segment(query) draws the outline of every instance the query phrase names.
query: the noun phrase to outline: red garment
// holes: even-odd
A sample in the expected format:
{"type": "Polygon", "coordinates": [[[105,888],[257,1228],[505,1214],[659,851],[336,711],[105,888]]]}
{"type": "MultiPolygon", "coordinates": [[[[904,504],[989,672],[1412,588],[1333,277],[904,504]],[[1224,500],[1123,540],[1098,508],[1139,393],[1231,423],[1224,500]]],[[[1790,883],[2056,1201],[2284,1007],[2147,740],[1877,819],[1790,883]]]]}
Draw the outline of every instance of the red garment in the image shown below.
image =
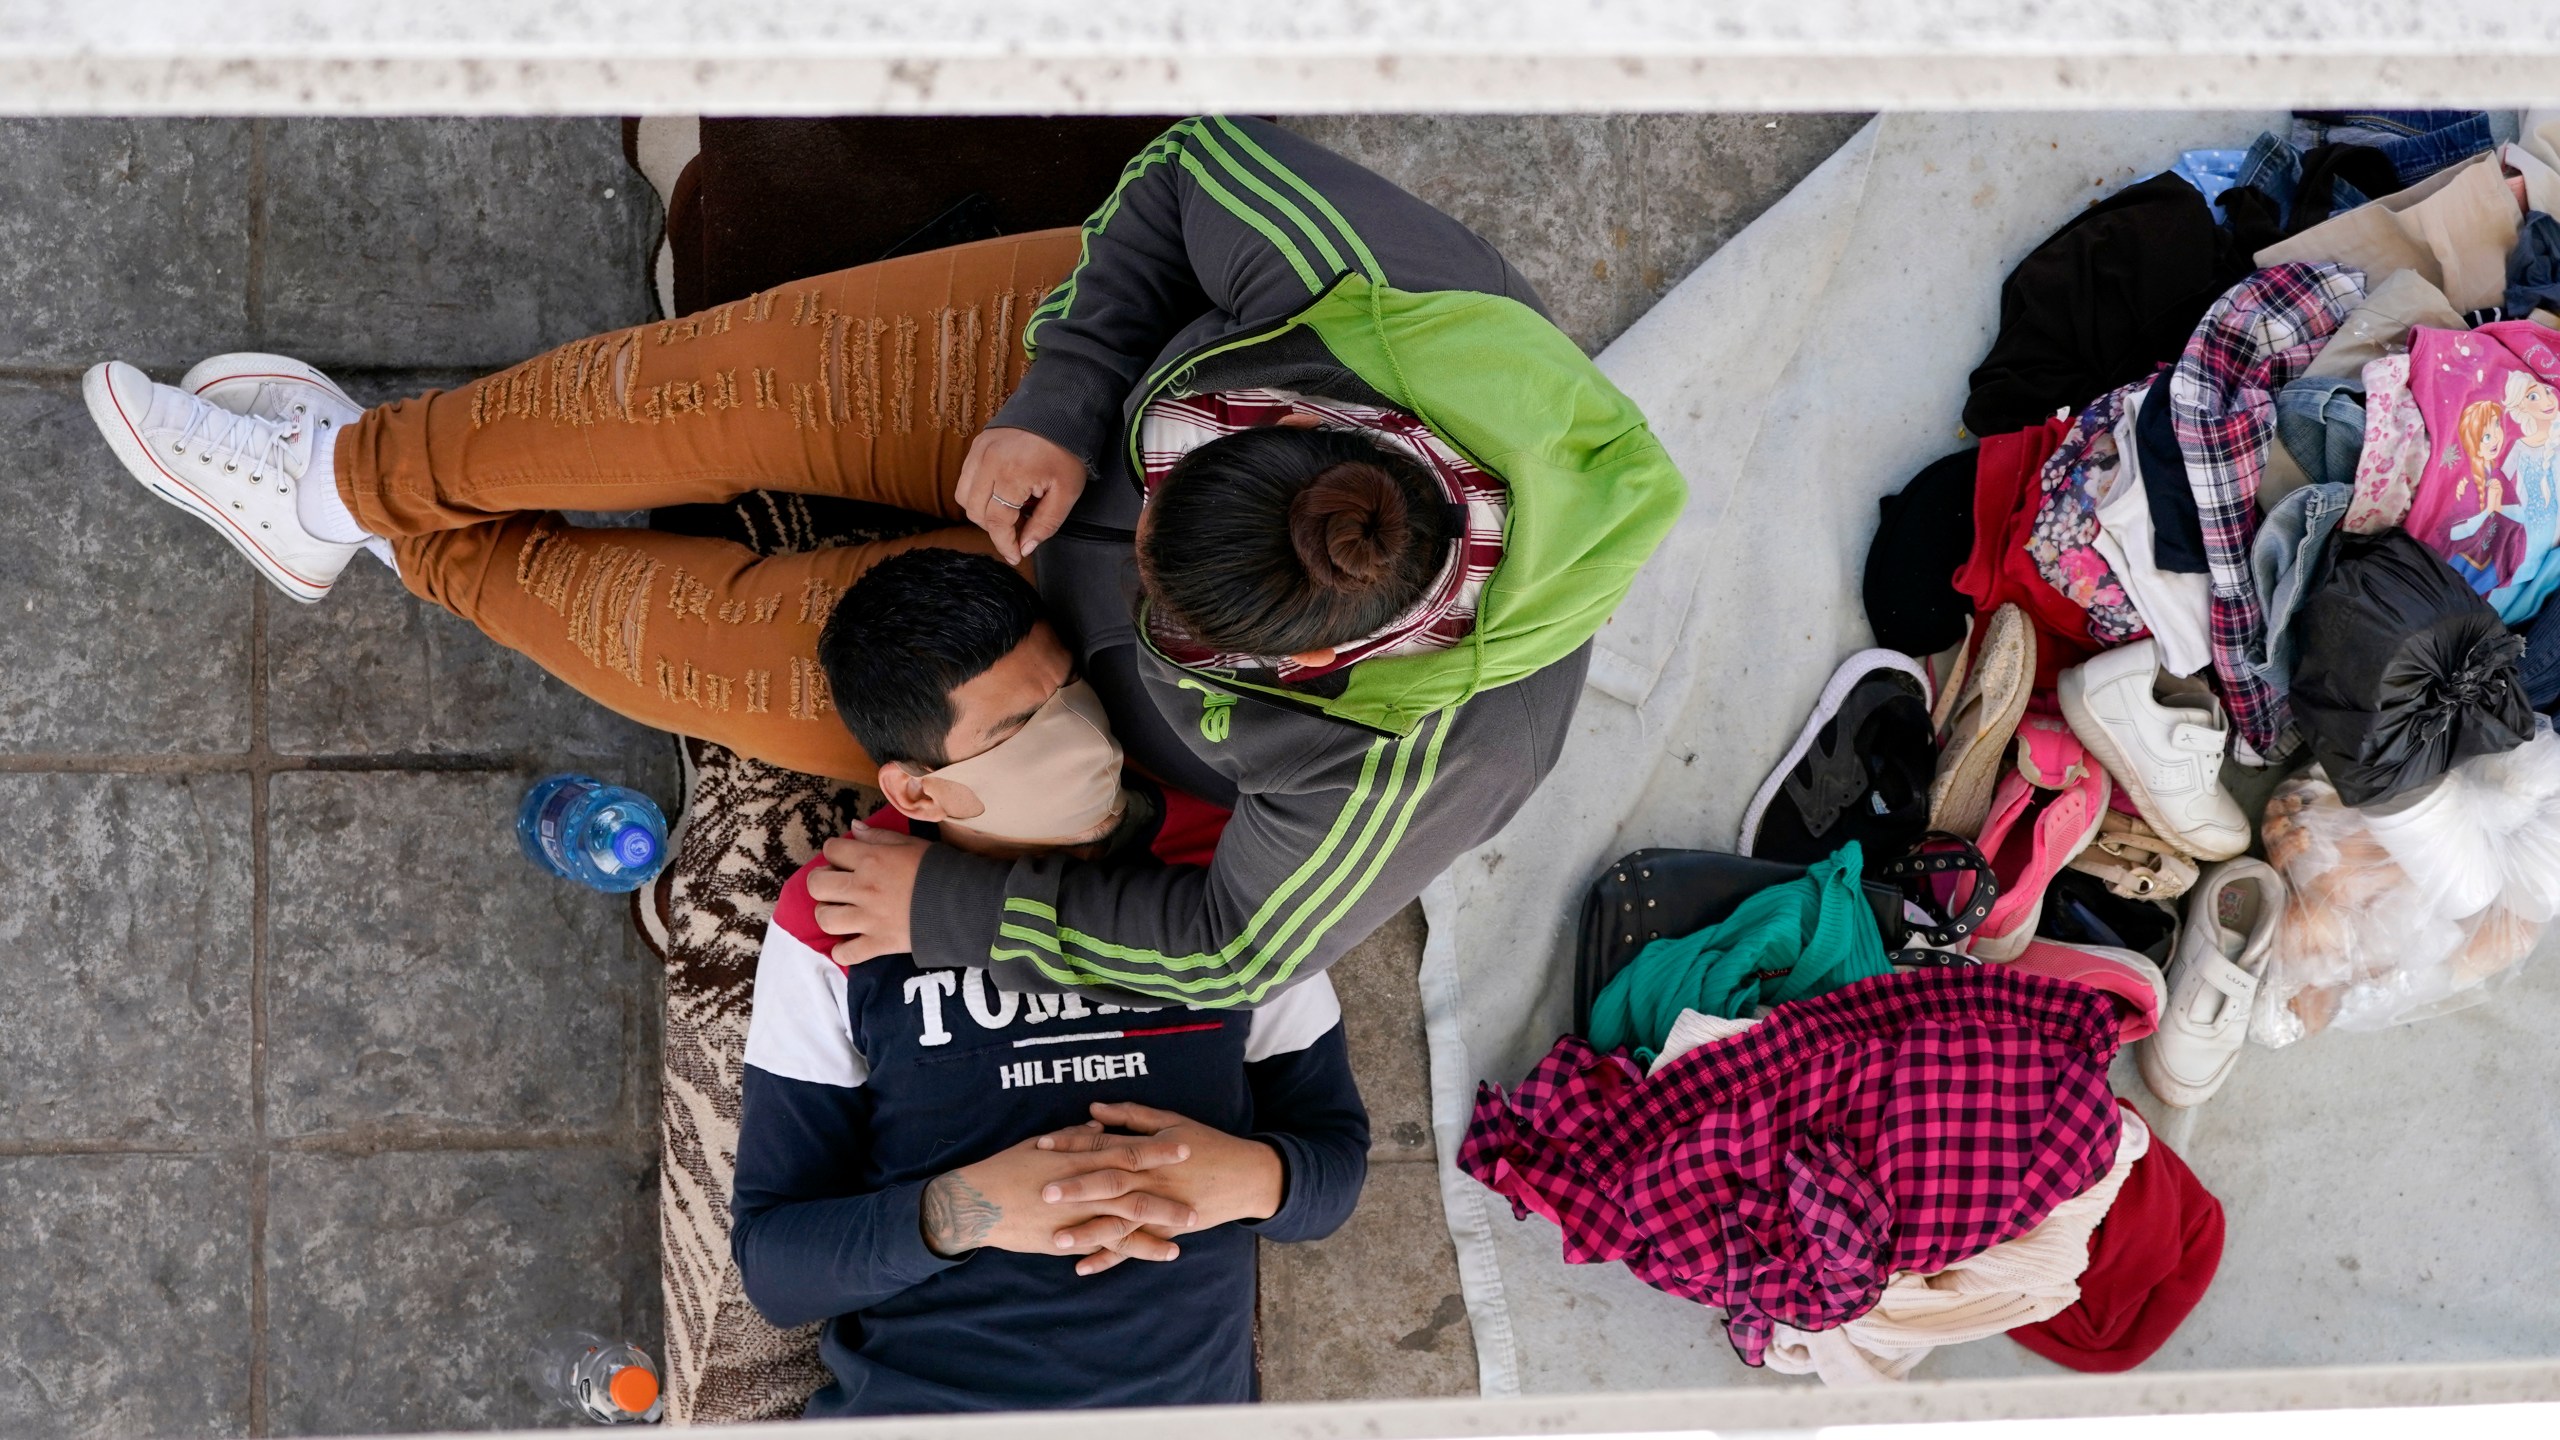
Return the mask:
{"type": "Polygon", "coordinates": [[[2060,672],[2093,657],[2102,648],[2089,635],[2086,612],[2055,590],[2038,571],[2026,548],[2042,498],[2041,469],[2070,427],[2067,420],[2050,420],[2025,430],[1981,439],[1977,450],[1974,501],[1974,545],[1967,561],[1953,576],[1954,586],[1976,604],[1975,635],[1980,636],[1990,615],[2005,603],[2017,603],[2032,623],[2037,637],[2036,687],[2053,687],[2060,672]]]}
{"type": "Polygon", "coordinates": [[[1150,847],[1158,859],[1169,865],[1184,865],[1205,868],[1210,865],[1224,828],[1233,812],[1169,787],[1162,787],[1165,814],[1150,847]]]}
{"type": "Polygon", "coordinates": [[[2105,1072],[2117,1048],[2117,1022],[2107,998],[2084,986],[1988,967],[1883,975],[1777,1008],[1745,1034],[1692,1049],[1648,1079],[1623,1052],[1600,1055],[1579,1037],[1563,1037],[1512,1095],[1481,1086],[1458,1167],[1511,1200],[1516,1214],[1539,1213],[1558,1224],[1569,1263],[1621,1262],[1654,1288],[1726,1310],[1728,1337],[1746,1364],[1759,1365],[1776,1321],[1813,1331],[1836,1327],[1872,1308],[1893,1271],[1937,1272],[2041,1223],[2059,1203],[2087,1189],[2112,1165],[2120,1124],[2105,1072]]]}
{"type": "Polygon", "coordinates": [[[2204,1295],[2218,1267],[2225,1235],[2222,1207],[2154,1130],[2148,1152],[2135,1162],[2117,1199],[2092,1237],[2090,1266],[2080,1279],[2081,1300],[2050,1319],[2007,1332],[2033,1353],[2074,1370],[2113,1373],[2135,1368],[2162,1347],[2204,1295]]]}

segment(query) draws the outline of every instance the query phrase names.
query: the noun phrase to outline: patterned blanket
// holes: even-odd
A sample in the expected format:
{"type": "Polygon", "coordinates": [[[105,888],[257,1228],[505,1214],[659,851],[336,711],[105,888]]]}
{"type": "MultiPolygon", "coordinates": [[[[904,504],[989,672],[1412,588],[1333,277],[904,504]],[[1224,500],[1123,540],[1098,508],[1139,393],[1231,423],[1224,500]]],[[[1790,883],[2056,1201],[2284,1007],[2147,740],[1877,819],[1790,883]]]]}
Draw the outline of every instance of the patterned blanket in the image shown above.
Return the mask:
{"type": "MultiPolygon", "coordinates": [[[[780,885],[821,845],[880,803],[878,795],[745,758],[718,745],[683,739],[684,789],[667,871],[634,897],[635,922],[665,964],[666,994],[661,1085],[661,1238],[666,1342],[667,1420],[680,1425],[795,1418],[829,1377],[817,1358],[818,1326],[779,1331],[758,1316],[743,1293],[730,1252],[729,1199],[734,1176],[743,1060],[757,956],[780,885]]],[[[661,528],[733,539],[769,554],[908,533],[936,522],[877,507],[765,492],[723,506],[661,511],[652,520],[661,528]]]]}

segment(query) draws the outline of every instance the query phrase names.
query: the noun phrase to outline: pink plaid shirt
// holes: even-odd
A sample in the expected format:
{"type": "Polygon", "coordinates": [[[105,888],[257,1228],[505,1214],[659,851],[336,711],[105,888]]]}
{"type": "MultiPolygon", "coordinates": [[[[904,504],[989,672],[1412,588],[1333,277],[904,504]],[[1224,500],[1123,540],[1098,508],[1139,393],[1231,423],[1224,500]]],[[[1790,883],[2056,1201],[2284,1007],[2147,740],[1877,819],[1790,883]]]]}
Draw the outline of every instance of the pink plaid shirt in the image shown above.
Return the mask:
{"type": "Polygon", "coordinates": [[[1457,1164],[1514,1204],[1556,1222],[1570,1263],[1624,1262],[1646,1284],[1727,1311],[1728,1338],[1746,1364],[1760,1365],[1775,1321],[1812,1331],[1836,1328],[1872,1308],[1895,1271],[1938,1272],[2033,1227],[2111,1167],[2120,1123],[2105,1073],[2119,1042],[2110,1003],[2095,989],[1989,966],[1875,976],[1820,997],[1779,1005],[1748,1032],[1690,1050],[1649,1079],[1623,1052],[1601,1056],[1579,1037],[1563,1037],[1512,1095],[1483,1086],[1457,1164]]]}
{"type": "Polygon", "coordinates": [[[1410,455],[1437,479],[1446,498],[1466,509],[1464,535],[1419,604],[1380,630],[1338,649],[1330,664],[1302,667],[1285,658],[1214,652],[1150,610],[1149,637],[1175,661],[1204,668],[1269,670],[1287,682],[1330,673],[1363,659],[1420,653],[1452,647],[1472,631],[1481,591],[1501,559],[1508,490],[1500,479],[1471,463],[1415,417],[1395,410],[1263,388],[1156,399],[1141,420],[1140,445],[1144,484],[1150,497],[1184,455],[1208,441],[1245,430],[1271,425],[1292,414],[1313,416],[1326,428],[1359,430],[1410,455]]]}

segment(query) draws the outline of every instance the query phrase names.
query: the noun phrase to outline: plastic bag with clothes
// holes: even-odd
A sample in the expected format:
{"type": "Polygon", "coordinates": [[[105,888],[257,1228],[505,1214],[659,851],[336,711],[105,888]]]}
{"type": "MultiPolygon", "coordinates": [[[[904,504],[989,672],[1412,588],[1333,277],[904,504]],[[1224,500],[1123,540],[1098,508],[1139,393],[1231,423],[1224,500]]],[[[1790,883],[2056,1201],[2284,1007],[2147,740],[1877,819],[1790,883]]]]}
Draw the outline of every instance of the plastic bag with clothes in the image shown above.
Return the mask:
{"type": "Polygon", "coordinates": [[[2371,535],[2339,535],[2327,575],[2317,582],[2293,625],[2300,647],[2290,695],[2293,717],[2336,790],[2348,805],[2369,805],[2414,790],[2463,760],[2514,748],[2531,736],[2534,715],[2516,672],[2524,641],[2508,632],[2495,611],[2451,568],[2402,529],[2371,535]]]}
{"type": "Polygon", "coordinates": [[[2279,786],[2268,803],[2263,833],[2269,859],[2283,874],[2292,898],[2251,1018],[2250,1035],[2261,1044],[2279,1048],[2327,1028],[2374,1030],[2467,1007],[2489,998],[2484,983],[2515,971],[2560,909],[2560,738],[2537,716],[2534,738],[2517,748],[2463,761],[2419,792],[2367,810],[2349,806],[2317,767],[2279,786]]]}

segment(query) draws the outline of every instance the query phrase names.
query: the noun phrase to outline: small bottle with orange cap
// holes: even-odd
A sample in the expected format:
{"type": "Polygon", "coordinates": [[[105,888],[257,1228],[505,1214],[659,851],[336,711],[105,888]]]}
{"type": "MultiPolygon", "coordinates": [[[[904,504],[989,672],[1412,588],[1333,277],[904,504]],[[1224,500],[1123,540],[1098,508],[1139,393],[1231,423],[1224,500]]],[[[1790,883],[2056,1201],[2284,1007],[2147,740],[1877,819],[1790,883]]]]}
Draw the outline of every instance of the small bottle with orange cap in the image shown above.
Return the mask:
{"type": "Polygon", "coordinates": [[[593,1422],[605,1424],[652,1423],[662,1418],[664,1406],[660,1379],[650,1358],[636,1346],[578,1330],[557,1330],[543,1336],[528,1356],[527,1375],[536,1390],[593,1422]]]}

